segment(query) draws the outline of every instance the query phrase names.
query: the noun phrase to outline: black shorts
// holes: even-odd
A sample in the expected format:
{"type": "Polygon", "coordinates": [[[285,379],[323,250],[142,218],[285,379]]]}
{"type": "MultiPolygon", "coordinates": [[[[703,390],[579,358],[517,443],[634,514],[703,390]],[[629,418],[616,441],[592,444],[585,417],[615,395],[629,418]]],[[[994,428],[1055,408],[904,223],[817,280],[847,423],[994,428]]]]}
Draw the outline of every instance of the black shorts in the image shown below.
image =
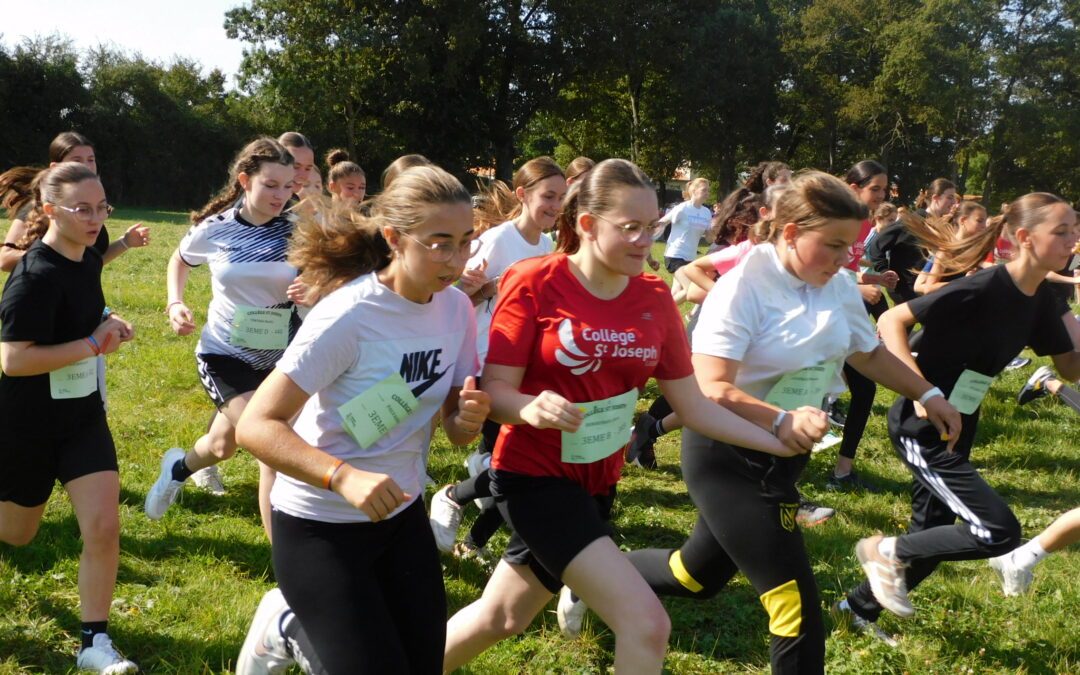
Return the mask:
{"type": "Polygon", "coordinates": [[[200,380],[206,392],[216,407],[220,409],[230,400],[239,395],[255,391],[273,369],[258,370],[241,360],[228,356],[213,354],[196,354],[197,364],[200,380]]]}
{"type": "Polygon", "coordinates": [[[115,446],[104,413],[74,434],[57,438],[34,432],[7,430],[0,438],[0,497],[0,501],[10,501],[22,507],[36,507],[47,501],[57,480],[63,485],[82,476],[103,471],[118,471],[115,446]]]}
{"type": "Polygon", "coordinates": [[[559,477],[536,477],[492,469],[491,491],[496,500],[496,504],[511,530],[511,536],[503,556],[508,563],[528,566],[549,591],[558,592],[562,585],[561,578],[567,565],[592,542],[602,537],[612,536],[611,511],[615,497],[615,487],[608,495],[592,496],[578,483],[559,477]]]}
{"type": "Polygon", "coordinates": [[[672,274],[681,267],[688,265],[691,261],[686,260],[679,258],[665,257],[665,266],[667,271],[672,274]]]}

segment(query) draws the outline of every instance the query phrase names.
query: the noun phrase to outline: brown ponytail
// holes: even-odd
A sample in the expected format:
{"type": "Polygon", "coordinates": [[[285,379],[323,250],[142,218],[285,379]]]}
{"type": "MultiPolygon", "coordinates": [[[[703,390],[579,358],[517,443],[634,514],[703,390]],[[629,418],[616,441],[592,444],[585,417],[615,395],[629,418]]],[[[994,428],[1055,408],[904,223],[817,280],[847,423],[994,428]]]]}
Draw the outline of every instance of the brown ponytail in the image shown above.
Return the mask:
{"type": "Polygon", "coordinates": [[[389,188],[367,202],[365,212],[342,205],[327,210],[321,219],[308,214],[302,215],[290,239],[288,259],[291,265],[303,271],[303,277],[309,288],[309,300],[320,298],[359,276],[385,267],[390,262],[390,251],[382,235],[383,229],[389,225],[400,232],[408,232],[425,218],[431,206],[470,202],[470,195],[457,179],[439,167],[431,165],[410,168],[397,175],[389,188]]]}
{"type": "Polygon", "coordinates": [[[190,219],[193,224],[198,224],[210,216],[218,214],[236,202],[244,192],[237,177],[241,172],[249,176],[256,175],[263,164],[274,163],[292,167],[294,163],[293,157],[280,142],[268,137],[262,137],[251,142],[238,153],[232,164],[226,185],[201,209],[191,212],[190,219]]]}
{"type": "Polygon", "coordinates": [[[622,159],[609,159],[601,162],[587,172],[571,186],[563,202],[562,210],[556,221],[558,236],[557,252],[569,254],[575,253],[580,248],[580,236],[577,230],[577,216],[581,213],[603,214],[612,211],[616,206],[617,190],[621,188],[644,188],[655,192],[655,187],[646,175],[633,163],[622,159]]]}

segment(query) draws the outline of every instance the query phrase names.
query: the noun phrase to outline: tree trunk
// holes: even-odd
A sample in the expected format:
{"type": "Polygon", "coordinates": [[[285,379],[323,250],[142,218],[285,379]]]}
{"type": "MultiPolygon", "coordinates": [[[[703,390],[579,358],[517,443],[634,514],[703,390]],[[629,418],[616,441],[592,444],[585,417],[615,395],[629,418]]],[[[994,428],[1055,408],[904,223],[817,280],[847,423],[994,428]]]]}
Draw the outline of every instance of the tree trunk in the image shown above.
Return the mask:
{"type": "Polygon", "coordinates": [[[508,184],[512,182],[514,170],[514,162],[516,155],[516,147],[512,136],[508,135],[504,135],[494,141],[494,147],[495,177],[503,181],[508,184]]]}

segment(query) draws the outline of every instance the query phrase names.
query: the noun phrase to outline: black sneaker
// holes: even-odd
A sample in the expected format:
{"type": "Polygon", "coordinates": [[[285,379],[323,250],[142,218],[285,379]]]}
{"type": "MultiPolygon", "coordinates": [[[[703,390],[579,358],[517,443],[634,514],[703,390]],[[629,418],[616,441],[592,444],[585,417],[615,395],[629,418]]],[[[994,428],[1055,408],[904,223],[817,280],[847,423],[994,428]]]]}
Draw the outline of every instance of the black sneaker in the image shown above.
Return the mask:
{"type": "Polygon", "coordinates": [[[1053,378],[1053,372],[1051,368],[1047,366],[1040,366],[1033,374],[1021,389],[1017,399],[1019,405],[1024,405],[1034,400],[1048,395],[1049,392],[1045,385],[1047,380],[1053,378]]]}
{"type": "Polygon", "coordinates": [[[838,400],[835,400],[828,406],[827,413],[828,418],[831,425],[843,429],[846,423],[846,414],[841,407],[838,400]]]}
{"type": "Polygon", "coordinates": [[[1014,370],[1022,368],[1030,364],[1032,359],[1028,358],[1022,357],[1017,357],[1013,359],[1006,365],[1005,370],[1014,370]]]}
{"type": "Polygon", "coordinates": [[[845,476],[839,476],[832,474],[826,483],[826,489],[841,491],[863,491],[871,493],[878,493],[881,491],[879,487],[860,478],[856,472],[853,470],[845,476]]]}
{"type": "Polygon", "coordinates": [[[657,464],[654,447],[654,442],[651,438],[650,431],[657,421],[646,412],[639,416],[626,451],[626,462],[647,469],[657,469],[657,464]]]}

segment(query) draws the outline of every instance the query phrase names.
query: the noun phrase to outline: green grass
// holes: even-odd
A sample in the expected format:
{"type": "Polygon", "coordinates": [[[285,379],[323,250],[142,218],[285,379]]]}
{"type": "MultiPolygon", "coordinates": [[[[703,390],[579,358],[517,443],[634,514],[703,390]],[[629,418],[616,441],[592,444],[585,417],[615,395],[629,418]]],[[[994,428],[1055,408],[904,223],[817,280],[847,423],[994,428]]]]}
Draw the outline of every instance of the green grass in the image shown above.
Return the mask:
{"type": "MultiPolygon", "coordinates": [[[[246,453],[221,466],[229,494],[219,499],[190,488],[162,521],[152,523],[142,513],[143,496],[155,477],[161,452],[171,446],[191,447],[213,411],[198,382],[193,355],[195,339],[173,336],[164,317],[166,260],[187,227],[184,214],[124,210],[109,224],[114,238],[136,219],[152,224],[154,243],[149,249],[133,250],[104,270],[107,302],[135,324],[138,338],[109,359],[110,422],[120,452],[122,555],[110,630],[118,645],[149,673],[213,673],[230,672],[258,598],[274,584],[270,550],[259,525],[256,502],[257,468],[246,453]]],[[[985,562],[946,564],[912,595],[919,613],[909,622],[884,617],[883,626],[904,636],[896,651],[858,635],[834,631],[828,638],[828,670],[837,673],[1015,673],[1080,673],[1080,586],[1073,584],[1080,567],[1077,551],[1054,555],[1039,567],[1032,595],[1005,599],[985,562]]],[[[1011,503],[1030,537],[1080,501],[1080,427],[1072,410],[1049,400],[1018,408],[1013,395],[1040,360],[1022,372],[1003,374],[988,396],[974,458],[984,475],[1011,503]]],[[[79,544],[76,522],[66,497],[56,490],[36,541],[20,549],[0,544],[0,673],[66,673],[73,665],[79,627],[76,590],[79,544]]],[[[838,508],[832,522],[805,532],[825,608],[862,577],[851,551],[855,540],[875,530],[896,533],[907,524],[909,475],[889,449],[883,418],[893,394],[881,390],[859,454],[859,471],[888,490],[882,495],[832,494],[822,488],[835,455],[827,451],[810,462],[803,486],[807,495],[838,508]]],[[[674,624],[666,667],[676,673],[748,672],[768,669],[767,620],[753,590],[741,576],[711,601],[664,600],[674,624]]],[[[679,546],[696,518],[678,469],[678,434],[669,435],[658,444],[659,472],[627,468],[615,514],[620,547],[679,546]]],[[[552,603],[523,636],[502,642],[474,661],[465,672],[603,672],[612,667],[613,636],[592,614],[581,639],[567,642],[559,634],[552,603]]],[[[445,557],[445,579],[452,612],[479,597],[489,571],[479,564],[445,557]]],[[[439,484],[467,477],[462,462],[468,450],[451,448],[440,433],[433,447],[431,473],[439,484]]],[[[201,270],[193,272],[186,297],[201,323],[209,297],[209,276],[201,270]]],[[[652,387],[639,404],[642,410],[657,393],[652,387]]],[[[506,536],[500,532],[492,546],[500,551],[506,536]]]]}

